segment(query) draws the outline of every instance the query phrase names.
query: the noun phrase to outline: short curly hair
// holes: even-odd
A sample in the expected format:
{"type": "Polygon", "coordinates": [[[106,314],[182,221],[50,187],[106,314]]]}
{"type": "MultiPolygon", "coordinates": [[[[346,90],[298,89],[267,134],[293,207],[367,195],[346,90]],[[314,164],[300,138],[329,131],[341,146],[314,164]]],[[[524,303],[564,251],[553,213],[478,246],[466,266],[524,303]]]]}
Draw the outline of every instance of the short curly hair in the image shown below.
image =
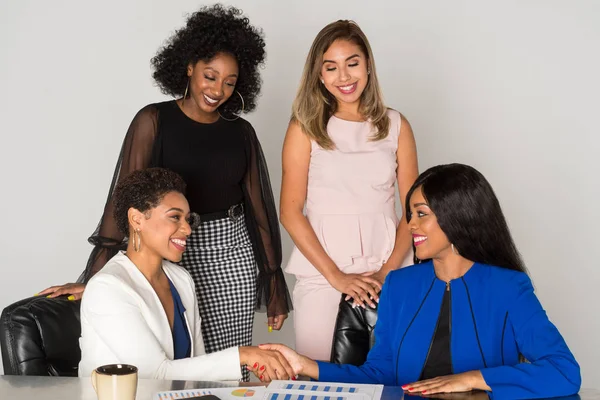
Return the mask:
{"type": "Polygon", "coordinates": [[[125,236],[129,236],[129,231],[128,210],[133,207],[141,212],[146,212],[158,206],[166,194],[173,192],[185,194],[186,184],[182,178],[176,173],[167,169],[161,168],[147,168],[149,169],[136,170],[125,177],[116,187],[113,194],[114,212],[114,216],[117,227],[125,236]]]}
{"type": "MultiPolygon", "coordinates": [[[[199,61],[208,62],[219,53],[227,53],[233,56],[238,62],[239,74],[235,88],[244,98],[244,112],[253,111],[262,84],[258,68],[264,63],[266,52],[262,30],[251,25],[249,19],[243,15],[242,11],[234,7],[225,7],[218,4],[203,7],[188,18],[186,25],[175,33],[151,60],[154,69],[153,78],[163,93],[175,97],[183,96],[188,82],[187,68],[190,63],[194,65],[199,61]]],[[[223,114],[238,114],[242,109],[242,102],[239,96],[233,96],[220,107],[223,114]]]]}

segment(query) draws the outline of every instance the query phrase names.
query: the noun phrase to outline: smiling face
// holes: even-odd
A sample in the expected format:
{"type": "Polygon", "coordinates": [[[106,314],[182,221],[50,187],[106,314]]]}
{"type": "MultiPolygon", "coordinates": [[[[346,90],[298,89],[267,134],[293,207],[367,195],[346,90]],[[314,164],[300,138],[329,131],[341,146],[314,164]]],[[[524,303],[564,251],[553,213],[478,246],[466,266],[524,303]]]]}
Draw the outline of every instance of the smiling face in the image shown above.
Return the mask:
{"type": "Polygon", "coordinates": [[[145,252],[150,255],[155,255],[173,262],[179,262],[186,247],[186,242],[187,238],[191,233],[191,228],[188,222],[190,215],[189,205],[184,195],[178,192],[170,192],[165,195],[159,205],[144,213],[142,213],[132,208],[129,211],[130,224],[133,229],[139,230],[141,241],[141,251],[145,252]]]}
{"type": "Polygon", "coordinates": [[[446,235],[438,224],[436,215],[432,211],[422,193],[421,187],[418,187],[413,193],[410,199],[410,218],[408,225],[412,235],[417,257],[421,260],[432,259],[441,259],[452,252],[450,243],[446,235]]]}
{"type": "Polygon", "coordinates": [[[362,94],[368,82],[368,61],[360,46],[348,40],[338,39],[333,42],[323,55],[323,61],[320,73],[323,85],[339,102],[351,104],[359,102],[362,94]]]}
{"type": "Polygon", "coordinates": [[[239,71],[237,60],[232,55],[225,53],[220,53],[207,62],[199,61],[194,65],[188,66],[187,73],[190,78],[189,91],[190,97],[193,103],[205,114],[214,114],[220,106],[228,100],[234,92],[238,77],[239,71]]]}

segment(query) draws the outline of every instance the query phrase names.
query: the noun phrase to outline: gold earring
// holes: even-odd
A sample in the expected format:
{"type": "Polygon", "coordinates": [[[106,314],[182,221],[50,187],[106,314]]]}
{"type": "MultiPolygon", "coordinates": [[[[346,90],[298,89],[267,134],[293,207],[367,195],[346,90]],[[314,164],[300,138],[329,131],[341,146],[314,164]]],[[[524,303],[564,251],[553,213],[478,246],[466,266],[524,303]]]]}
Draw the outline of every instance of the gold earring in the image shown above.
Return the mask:
{"type": "Polygon", "coordinates": [[[242,108],[239,114],[233,114],[237,117],[233,118],[226,118],[217,110],[218,113],[221,118],[227,121],[234,121],[240,118],[245,109],[245,105],[244,100],[240,92],[236,90],[235,92],[238,94],[241,100],[242,106],[242,108]]]}
{"type": "Polygon", "coordinates": [[[185,99],[186,99],[189,88],[191,77],[188,77],[188,81],[185,90],[184,95],[182,101],[182,106],[184,105],[185,99]]]}
{"type": "Polygon", "coordinates": [[[140,250],[141,244],[141,240],[140,231],[138,230],[134,230],[133,241],[134,250],[137,252],[141,251],[140,250]]]}

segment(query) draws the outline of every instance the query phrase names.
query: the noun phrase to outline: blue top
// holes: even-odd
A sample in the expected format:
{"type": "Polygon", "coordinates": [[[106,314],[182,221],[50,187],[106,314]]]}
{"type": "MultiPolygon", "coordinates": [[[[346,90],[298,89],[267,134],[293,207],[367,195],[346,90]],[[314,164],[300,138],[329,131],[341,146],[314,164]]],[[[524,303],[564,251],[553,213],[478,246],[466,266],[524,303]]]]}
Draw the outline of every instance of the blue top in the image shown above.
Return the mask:
{"type": "Polygon", "coordinates": [[[174,319],[172,336],[173,334],[174,354],[174,360],[176,360],[190,357],[191,349],[191,341],[188,329],[187,328],[184,312],[186,311],[183,305],[180,295],[169,278],[169,283],[174,304],[174,319]]]}
{"type": "MultiPolygon", "coordinates": [[[[541,398],[572,395],[579,391],[581,383],[580,368],[556,327],[551,323],[535,294],[530,279],[525,273],[477,263],[463,277],[450,281],[450,357],[454,373],[480,370],[486,383],[492,389],[491,396],[498,398],[541,398]],[[519,355],[524,356],[530,363],[519,363],[519,355]]],[[[394,271],[389,273],[381,293],[375,333],[375,343],[362,367],[319,362],[319,380],[326,381],[380,384],[398,386],[418,381],[423,369],[433,336],[447,284],[436,277],[432,261],[394,271]]]]}

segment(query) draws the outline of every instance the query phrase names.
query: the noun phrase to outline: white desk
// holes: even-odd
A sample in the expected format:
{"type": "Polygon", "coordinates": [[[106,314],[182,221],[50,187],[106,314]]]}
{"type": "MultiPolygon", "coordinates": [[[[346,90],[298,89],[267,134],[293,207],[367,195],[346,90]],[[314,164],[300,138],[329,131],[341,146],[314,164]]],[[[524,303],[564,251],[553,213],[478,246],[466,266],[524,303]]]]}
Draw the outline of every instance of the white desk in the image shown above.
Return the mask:
{"type": "MultiPolygon", "coordinates": [[[[34,376],[0,376],[0,400],[98,400],[89,378],[38,377],[34,376]]],[[[139,379],[136,400],[151,400],[153,395],[158,391],[224,387],[247,386],[255,386],[258,384],[241,384],[237,382],[212,382],[190,381],[164,381],[144,379],[139,379]]],[[[600,391],[585,389],[577,396],[572,396],[560,399],[579,400],[600,400],[600,391]]],[[[401,400],[403,393],[399,387],[386,387],[383,393],[382,400],[401,400]]],[[[477,395],[461,394],[452,395],[447,398],[460,400],[469,399],[478,400],[487,397],[483,392],[477,395]]]]}
{"type": "MultiPolygon", "coordinates": [[[[0,376],[0,400],[97,400],[96,394],[92,386],[90,378],[47,377],[29,376],[0,376]]],[[[239,382],[206,382],[184,381],[170,381],[143,379],[139,379],[136,400],[151,400],[155,392],[170,390],[183,390],[183,389],[236,386],[241,386],[239,382]]]]}

